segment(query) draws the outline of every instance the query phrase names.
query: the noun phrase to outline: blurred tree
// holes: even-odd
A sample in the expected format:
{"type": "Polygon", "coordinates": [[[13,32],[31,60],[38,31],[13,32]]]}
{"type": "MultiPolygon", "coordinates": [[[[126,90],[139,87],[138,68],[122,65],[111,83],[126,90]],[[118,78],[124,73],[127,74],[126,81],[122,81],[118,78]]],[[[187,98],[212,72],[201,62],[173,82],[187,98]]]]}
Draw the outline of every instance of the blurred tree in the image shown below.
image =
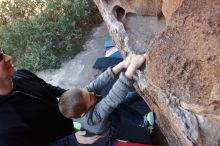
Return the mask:
{"type": "Polygon", "coordinates": [[[19,0],[6,0],[1,3],[0,8],[0,46],[6,49],[8,53],[12,54],[16,61],[16,65],[20,67],[24,67],[33,70],[38,70],[59,67],[62,61],[68,59],[76,54],[81,50],[82,46],[83,37],[93,25],[100,23],[100,16],[97,10],[92,1],[88,0],[19,0]]]}

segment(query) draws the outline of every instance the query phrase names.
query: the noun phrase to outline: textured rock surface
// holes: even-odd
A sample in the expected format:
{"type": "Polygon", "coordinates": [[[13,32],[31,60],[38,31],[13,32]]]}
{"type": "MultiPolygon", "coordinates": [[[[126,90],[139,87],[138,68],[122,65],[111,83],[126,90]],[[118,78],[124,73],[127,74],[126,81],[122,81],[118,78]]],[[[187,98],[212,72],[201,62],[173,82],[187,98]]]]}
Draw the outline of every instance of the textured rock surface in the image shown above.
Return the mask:
{"type": "Polygon", "coordinates": [[[220,0],[134,0],[94,0],[98,7],[116,44],[125,56],[133,52],[139,54],[148,53],[146,65],[144,71],[140,72],[137,81],[136,88],[157,116],[157,122],[166,138],[170,146],[178,146],[182,145],[187,146],[195,145],[214,146],[220,145],[220,0]]]}

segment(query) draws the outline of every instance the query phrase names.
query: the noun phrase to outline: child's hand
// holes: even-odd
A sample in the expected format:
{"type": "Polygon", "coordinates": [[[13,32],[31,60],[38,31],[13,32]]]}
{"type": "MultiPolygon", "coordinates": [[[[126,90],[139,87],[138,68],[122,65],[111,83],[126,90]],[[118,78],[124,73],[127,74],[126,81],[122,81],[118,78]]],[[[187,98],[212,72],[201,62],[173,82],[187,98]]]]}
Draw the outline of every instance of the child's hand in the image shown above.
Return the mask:
{"type": "Polygon", "coordinates": [[[130,65],[132,58],[133,55],[130,55],[121,62],[112,68],[113,73],[116,74],[120,73],[122,70],[122,69],[127,68],[129,67],[127,66],[131,66],[130,65]]]}
{"type": "Polygon", "coordinates": [[[130,79],[134,78],[133,77],[133,76],[138,68],[140,68],[145,61],[146,57],[145,55],[136,55],[134,56],[133,56],[130,62],[130,64],[127,69],[125,73],[126,74],[124,75],[130,79]]]}
{"type": "Polygon", "coordinates": [[[129,64],[130,65],[132,57],[135,55],[132,54],[128,56],[121,62],[123,66],[123,68],[128,68],[129,64]]]}
{"type": "Polygon", "coordinates": [[[137,55],[133,56],[130,62],[131,66],[135,68],[136,70],[141,67],[141,66],[145,61],[146,57],[145,59],[145,55],[137,55]]]}

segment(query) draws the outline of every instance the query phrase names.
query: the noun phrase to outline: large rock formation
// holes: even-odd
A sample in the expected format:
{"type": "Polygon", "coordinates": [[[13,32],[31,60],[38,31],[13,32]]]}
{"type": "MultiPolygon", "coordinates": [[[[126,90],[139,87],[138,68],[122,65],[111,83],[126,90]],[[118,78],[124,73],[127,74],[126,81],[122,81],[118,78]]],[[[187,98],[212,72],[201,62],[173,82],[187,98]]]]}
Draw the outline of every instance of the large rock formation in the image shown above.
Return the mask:
{"type": "Polygon", "coordinates": [[[139,72],[136,85],[136,88],[157,116],[157,122],[166,138],[170,146],[192,146],[197,145],[212,146],[216,146],[220,145],[220,0],[94,0],[100,11],[117,46],[125,56],[133,52],[137,54],[147,53],[147,61],[144,71],[139,72]]]}

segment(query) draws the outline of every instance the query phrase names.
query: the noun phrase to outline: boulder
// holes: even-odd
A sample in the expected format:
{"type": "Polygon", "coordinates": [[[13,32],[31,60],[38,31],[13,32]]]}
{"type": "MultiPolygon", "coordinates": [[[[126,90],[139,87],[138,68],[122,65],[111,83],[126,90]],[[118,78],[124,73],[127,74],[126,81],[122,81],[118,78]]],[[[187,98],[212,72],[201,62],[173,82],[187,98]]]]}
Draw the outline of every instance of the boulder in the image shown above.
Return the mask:
{"type": "Polygon", "coordinates": [[[94,0],[100,11],[111,35],[116,45],[120,50],[124,57],[131,53],[140,54],[146,54],[147,58],[145,67],[140,71],[135,79],[136,80],[135,87],[157,117],[157,123],[165,136],[170,146],[220,146],[220,0],[123,0],[94,0]]]}

